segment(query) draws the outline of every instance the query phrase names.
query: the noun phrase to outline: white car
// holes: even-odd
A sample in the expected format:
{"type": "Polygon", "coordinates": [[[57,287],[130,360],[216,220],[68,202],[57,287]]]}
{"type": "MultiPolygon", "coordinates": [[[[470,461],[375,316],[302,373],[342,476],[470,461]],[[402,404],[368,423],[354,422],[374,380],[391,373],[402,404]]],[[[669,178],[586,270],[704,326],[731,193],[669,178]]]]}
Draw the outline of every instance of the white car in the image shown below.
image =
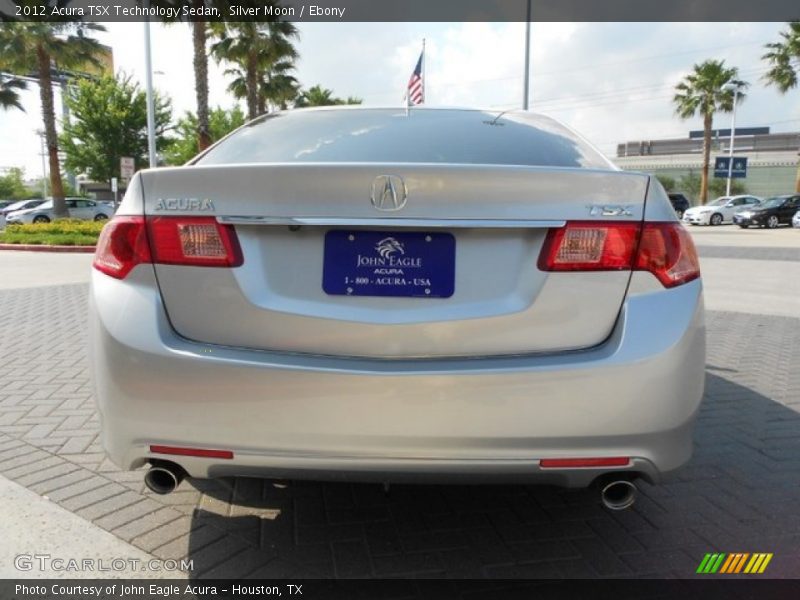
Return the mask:
{"type": "Polygon", "coordinates": [[[733,223],[733,217],[736,213],[759,204],[762,199],[749,195],[741,195],[737,196],[723,196],[705,205],[698,206],[687,209],[683,215],[683,222],[694,225],[720,225],[724,223],[733,223]]]}
{"type": "MultiPolygon", "coordinates": [[[[115,213],[113,207],[84,198],[67,198],[66,201],[69,218],[83,220],[106,221],[115,213]]],[[[53,203],[52,199],[33,208],[12,212],[6,216],[6,224],[14,224],[47,223],[55,219],[53,212],[53,203]]]]}

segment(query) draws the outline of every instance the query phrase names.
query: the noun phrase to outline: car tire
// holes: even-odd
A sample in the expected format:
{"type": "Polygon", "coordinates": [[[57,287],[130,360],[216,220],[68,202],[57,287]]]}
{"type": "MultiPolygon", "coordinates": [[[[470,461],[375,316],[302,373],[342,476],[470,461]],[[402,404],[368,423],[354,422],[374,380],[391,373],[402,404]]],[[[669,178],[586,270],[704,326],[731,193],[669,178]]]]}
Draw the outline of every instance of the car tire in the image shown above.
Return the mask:
{"type": "Polygon", "coordinates": [[[51,222],[50,218],[45,215],[38,215],[33,218],[32,222],[35,223],[47,223],[51,222]]]}
{"type": "Polygon", "coordinates": [[[745,229],[749,228],[749,225],[747,224],[740,224],[739,227],[743,229],[745,229]]]}
{"type": "Polygon", "coordinates": [[[768,217],[766,224],[768,228],[772,229],[777,228],[779,224],[779,220],[777,216],[773,215],[772,215],[768,217]]]}
{"type": "Polygon", "coordinates": [[[103,213],[99,213],[94,217],[94,221],[97,222],[103,221],[107,221],[109,217],[103,213]]]}
{"type": "Polygon", "coordinates": [[[709,225],[713,226],[717,226],[722,224],[723,220],[724,220],[722,215],[718,213],[714,213],[710,218],[709,223],[709,225]]]}

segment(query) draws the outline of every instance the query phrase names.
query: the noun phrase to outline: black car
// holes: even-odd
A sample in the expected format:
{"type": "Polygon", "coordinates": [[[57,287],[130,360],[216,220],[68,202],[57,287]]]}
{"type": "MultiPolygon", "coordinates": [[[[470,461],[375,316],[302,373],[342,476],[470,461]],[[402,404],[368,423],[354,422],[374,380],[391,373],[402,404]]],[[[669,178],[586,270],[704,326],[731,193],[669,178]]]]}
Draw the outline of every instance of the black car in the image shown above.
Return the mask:
{"type": "Polygon", "coordinates": [[[747,209],[734,215],[733,222],[743,228],[754,226],[775,228],[782,224],[791,225],[793,216],[800,208],[800,194],[771,197],[753,209],[747,209]]]}
{"type": "Polygon", "coordinates": [[[684,213],[687,209],[691,207],[691,204],[684,194],[680,193],[669,193],[668,196],[671,203],[678,217],[678,218],[682,218],[684,213]]]}

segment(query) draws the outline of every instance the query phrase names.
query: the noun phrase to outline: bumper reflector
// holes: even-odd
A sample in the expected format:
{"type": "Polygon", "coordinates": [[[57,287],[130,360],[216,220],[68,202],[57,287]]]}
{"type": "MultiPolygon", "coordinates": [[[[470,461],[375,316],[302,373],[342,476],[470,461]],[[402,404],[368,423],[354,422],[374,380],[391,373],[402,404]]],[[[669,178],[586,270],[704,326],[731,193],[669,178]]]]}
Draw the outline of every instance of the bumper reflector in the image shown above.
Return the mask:
{"type": "Polygon", "coordinates": [[[605,457],[603,458],[573,458],[551,459],[540,459],[539,464],[540,468],[571,468],[594,467],[627,466],[630,464],[630,457],[605,457]]]}
{"type": "Polygon", "coordinates": [[[190,456],[208,458],[233,459],[234,455],[232,451],[225,450],[205,449],[177,447],[158,445],[151,445],[149,451],[153,453],[186,456],[190,456]]]}

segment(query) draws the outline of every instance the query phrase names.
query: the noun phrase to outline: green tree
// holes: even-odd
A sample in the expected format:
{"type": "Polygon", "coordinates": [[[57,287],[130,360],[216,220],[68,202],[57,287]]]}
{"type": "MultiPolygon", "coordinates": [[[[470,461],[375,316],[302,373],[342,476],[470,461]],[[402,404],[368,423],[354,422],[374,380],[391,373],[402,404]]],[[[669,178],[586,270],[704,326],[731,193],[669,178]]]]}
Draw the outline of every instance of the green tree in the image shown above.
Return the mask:
{"type": "Polygon", "coordinates": [[[10,78],[0,75],[0,109],[7,110],[14,108],[26,112],[20,101],[19,92],[27,88],[26,82],[22,80],[14,78],[10,78]]]}
{"type": "Polygon", "coordinates": [[[656,175],[656,177],[661,184],[667,192],[675,191],[676,182],[674,178],[669,176],[663,175],[656,175]]]}
{"type": "MultiPolygon", "coordinates": [[[[727,195],[727,180],[723,178],[714,178],[709,185],[709,191],[711,196],[715,198],[727,195]]],[[[743,183],[737,180],[731,180],[730,196],[745,194],[747,193],[747,188],[743,183]]]]}
{"type": "MultiPolygon", "coordinates": [[[[785,93],[798,86],[800,79],[800,21],[788,22],[788,28],[780,33],[781,41],[765,44],[768,52],[761,57],[771,66],[769,70],[764,77],[768,84],[776,86],[781,93],[785,93]]],[[[799,159],[794,190],[800,194],[800,161],[799,159]]]]}
{"type": "MultiPolygon", "coordinates": [[[[257,108],[259,115],[269,112],[271,108],[286,109],[288,105],[296,100],[299,92],[299,84],[294,76],[289,73],[295,68],[293,62],[289,60],[282,60],[276,63],[268,65],[264,71],[259,74],[257,108]]],[[[244,100],[247,96],[246,75],[243,70],[237,67],[225,69],[225,74],[234,77],[227,89],[237,98],[244,100]]]]}
{"type": "Polygon", "coordinates": [[[318,84],[306,90],[303,90],[297,99],[295,106],[299,108],[320,106],[361,104],[362,100],[356,97],[350,96],[344,99],[333,96],[333,91],[318,84]]]}
{"type": "MultiPolygon", "coordinates": [[[[298,55],[291,38],[298,38],[298,31],[295,25],[289,22],[278,20],[277,16],[272,21],[224,22],[211,23],[211,30],[216,41],[211,46],[211,52],[218,62],[227,62],[238,68],[244,76],[244,88],[247,107],[248,119],[252,119],[259,115],[259,88],[265,74],[276,64],[283,61],[293,61],[298,55]]],[[[277,1],[257,1],[258,6],[278,6],[277,1]]]]}
{"type": "MultiPolygon", "coordinates": [[[[705,204],[708,199],[708,174],[710,161],[711,141],[713,118],[716,112],[732,112],[735,93],[731,90],[722,90],[723,86],[729,83],[735,84],[741,89],[747,88],[748,84],[738,79],[738,69],[734,67],[726,67],[723,60],[707,60],[702,63],[694,65],[692,72],[676,85],[673,101],[677,115],[684,120],[699,115],[703,118],[704,137],[703,148],[703,163],[699,196],[700,203],[705,204]]],[[[739,98],[743,100],[745,96],[740,90],[739,98]]]]}
{"type": "Polygon", "coordinates": [[[23,180],[24,176],[23,170],[19,168],[11,168],[6,174],[0,177],[0,199],[7,199],[21,200],[27,198],[29,194],[23,180]]]}
{"type": "Polygon", "coordinates": [[[680,177],[677,182],[677,189],[687,194],[694,203],[698,198],[701,186],[701,177],[693,171],[691,171],[686,175],[680,177]]]}
{"type": "MultiPolygon", "coordinates": [[[[183,165],[200,152],[197,138],[194,134],[196,130],[197,116],[193,113],[188,112],[177,122],[174,132],[174,139],[165,152],[165,158],[168,165],[183,165]]],[[[245,123],[245,115],[240,108],[236,107],[228,111],[218,107],[209,113],[209,131],[211,144],[245,123]]]]}
{"type": "Polygon", "coordinates": [[[35,74],[38,79],[43,120],[50,170],[50,187],[54,199],[53,210],[56,218],[68,217],[58,155],[59,151],[52,85],[52,68],[68,69],[89,63],[97,63],[98,42],[89,36],[92,32],[106,30],[100,24],[65,20],[57,22],[5,22],[0,27],[0,69],[19,75],[35,74]]]}
{"type": "MultiPolygon", "coordinates": [[[[96,80],[83,79],[71,87],[66,99],[71,115],[65,123],[61,143],[66,155],[65,167],[76,172],[86,172],[89,178],[95,181],[108,181],[119,174],[120,156],[132,156],[139,167],[148,166],[146,94],[129,76],[122,74],[115,77],[106,76],[96,80]]],[[[156,93],[155,102],[156,148],[161,151],[171,142],[163,134],[168,130],[171,117],[171,102],[156,93]]]]}

